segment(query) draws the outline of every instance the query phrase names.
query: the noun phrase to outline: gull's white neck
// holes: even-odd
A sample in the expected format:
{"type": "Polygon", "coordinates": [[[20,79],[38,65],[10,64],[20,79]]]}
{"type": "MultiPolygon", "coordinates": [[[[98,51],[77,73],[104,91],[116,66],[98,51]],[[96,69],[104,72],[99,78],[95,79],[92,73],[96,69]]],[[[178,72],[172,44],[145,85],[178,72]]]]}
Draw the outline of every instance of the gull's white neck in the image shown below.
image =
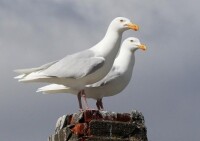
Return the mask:
{"type": "Polygon", "coordinates": [[[97,56],[101,56],[106,58],[107,59],[108,57],[113,59],[114,58],[116,57],[116,53],[117,54],[120,47],[122,35],[122,32],[114,30],[111,26],[109,26],[107,31],[104,37],[98,44],[91,48],[89,49],[97,53],[97,56]]]}
{"type": "Polygon", "coordinates": [[[122,46],[119,54],[115,60],[114,63],[115,66],[119,66],[120,71],[123,73],[132,73],[132,71],[134,66],[135,60],[135,56],[133,51],[133,53],[129,50],[122,46]]]}

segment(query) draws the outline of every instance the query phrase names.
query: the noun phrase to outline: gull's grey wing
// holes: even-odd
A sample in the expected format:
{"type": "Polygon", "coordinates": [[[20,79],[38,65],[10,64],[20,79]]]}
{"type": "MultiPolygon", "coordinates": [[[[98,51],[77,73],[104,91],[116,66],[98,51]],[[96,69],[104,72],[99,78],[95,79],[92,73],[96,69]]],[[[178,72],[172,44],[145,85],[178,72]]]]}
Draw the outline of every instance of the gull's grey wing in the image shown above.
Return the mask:
{"type": "Polygon", "coordinates": [[[115,67],[113,66],[109,73],[101,80],[96,83],[95,83],[91,85],[86,85],[89,87],[97,87],[106,85],[112,81],[113,80],[120,76],[121,73],[118,71],[118,67],[115,67]]]}
{"type": "Polygon", "coordinates": [[[14,72],[21,74],[28,74],[33,72],[38,71],[45,69],[46,69],[57,62],[58,61],[52,61],[54,62],[47,63],[41,66],[36,68],[32,68],[22,69],[14,70],[14,72]]]}
{"type": "Polygon", "coordinates": [[[44,74],[47,76],[54,77],[62,77],[76,78],[80,78],[90,74],[94,72],[103,66],[105,59],[101,57],[95,57],[93,52],[88,50],[67,56],[51,66],[42,72],[44,74]]]}

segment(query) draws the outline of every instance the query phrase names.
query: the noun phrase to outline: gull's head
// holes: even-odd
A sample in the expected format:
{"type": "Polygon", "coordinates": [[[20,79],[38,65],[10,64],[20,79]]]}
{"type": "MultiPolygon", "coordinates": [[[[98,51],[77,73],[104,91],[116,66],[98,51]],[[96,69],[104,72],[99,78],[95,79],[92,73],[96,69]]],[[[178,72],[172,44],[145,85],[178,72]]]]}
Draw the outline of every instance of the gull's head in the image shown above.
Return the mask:
{"type": "Polygon", "coordinates": [[[137,51],[135,50],[140,49],[144,51],[148,48],[143,44],[141,44],[139,39],[134,37],[130,37],[126,39],[125,39],[122,46],[124,47],[122,48],[125,48],[131,51],[132,52],[137,51]]]}
{"type": "Polygon", "coordinates": [[[118,17],[116,18],[112,21],[110,25],[112,28],[113,29],[118,31],[122,31],[122,32],[126,30],[131,29],[136,31],[139,30],[139,26],[131,22],[128,18],[122,17],[118,17]]]}

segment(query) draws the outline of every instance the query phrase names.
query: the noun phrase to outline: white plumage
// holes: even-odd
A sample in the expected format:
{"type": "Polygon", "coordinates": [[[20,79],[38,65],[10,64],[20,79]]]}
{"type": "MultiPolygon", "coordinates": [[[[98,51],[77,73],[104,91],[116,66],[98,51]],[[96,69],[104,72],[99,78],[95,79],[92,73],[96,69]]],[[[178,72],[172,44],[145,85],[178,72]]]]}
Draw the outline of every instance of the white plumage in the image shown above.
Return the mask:
{"type": "MultiPolygon", "coordinates": [[[[103,79],[98,82],[91,85],[87,85],[84,89],[86,98],[92,98],[97,100],[97,105],[98,109],[103,109],[102,98],[115,95],[121,92],[128,84],[131,78],[135,60],[134,52],[139,48],[145,50],[146,50],[146,47],[140,43],[139,39],[132,37],[130,37],[125,40],[122,45],[119,53],[116,59],[115,60],[111,70],[110,71],[103,79]]],[[[55,84],[51,84],[38,89],[38,92],[49,93],[69,93],[77,95],[79,92],[78,90],[62,85],[55,84]]]]}
{"type": "Polygon", "coordinates": [[[138,30],[138,26],[130,22],[130,20],[126,18],[122,17],[116,17],[110,24],[107,31],[105,36],[99,43],[87,50],[83,51],[70,55],[69,55],[62,59],[58,61],[51,62],[36,68],[24,69],[18,70],[14,70],[21,75],[14,77],[20,81],[18,82],[43,82],[61,84],[75,89],[80,90],[85,87],[85,85],[94,83],[98,81],[104,77],[108,73],[111,68],[115,58],[120,46],[122,35],[124,31],[129,29],[138,30]]]}

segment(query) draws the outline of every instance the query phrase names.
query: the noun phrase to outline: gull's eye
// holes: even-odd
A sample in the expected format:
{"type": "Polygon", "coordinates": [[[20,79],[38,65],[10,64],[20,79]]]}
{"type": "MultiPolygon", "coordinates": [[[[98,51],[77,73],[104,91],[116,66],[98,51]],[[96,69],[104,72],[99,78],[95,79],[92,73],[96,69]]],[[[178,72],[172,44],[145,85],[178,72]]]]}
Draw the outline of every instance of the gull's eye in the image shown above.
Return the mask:
{"type": "Polygon", "coordinates": [[[130,42],[135,42],[132,40],[130,40],[130,42]]]}
{"type": "Polygon", "coordinates": [[[121,18],[120,22],[124,22],[123,18],[122,20],[121,18]]]}

